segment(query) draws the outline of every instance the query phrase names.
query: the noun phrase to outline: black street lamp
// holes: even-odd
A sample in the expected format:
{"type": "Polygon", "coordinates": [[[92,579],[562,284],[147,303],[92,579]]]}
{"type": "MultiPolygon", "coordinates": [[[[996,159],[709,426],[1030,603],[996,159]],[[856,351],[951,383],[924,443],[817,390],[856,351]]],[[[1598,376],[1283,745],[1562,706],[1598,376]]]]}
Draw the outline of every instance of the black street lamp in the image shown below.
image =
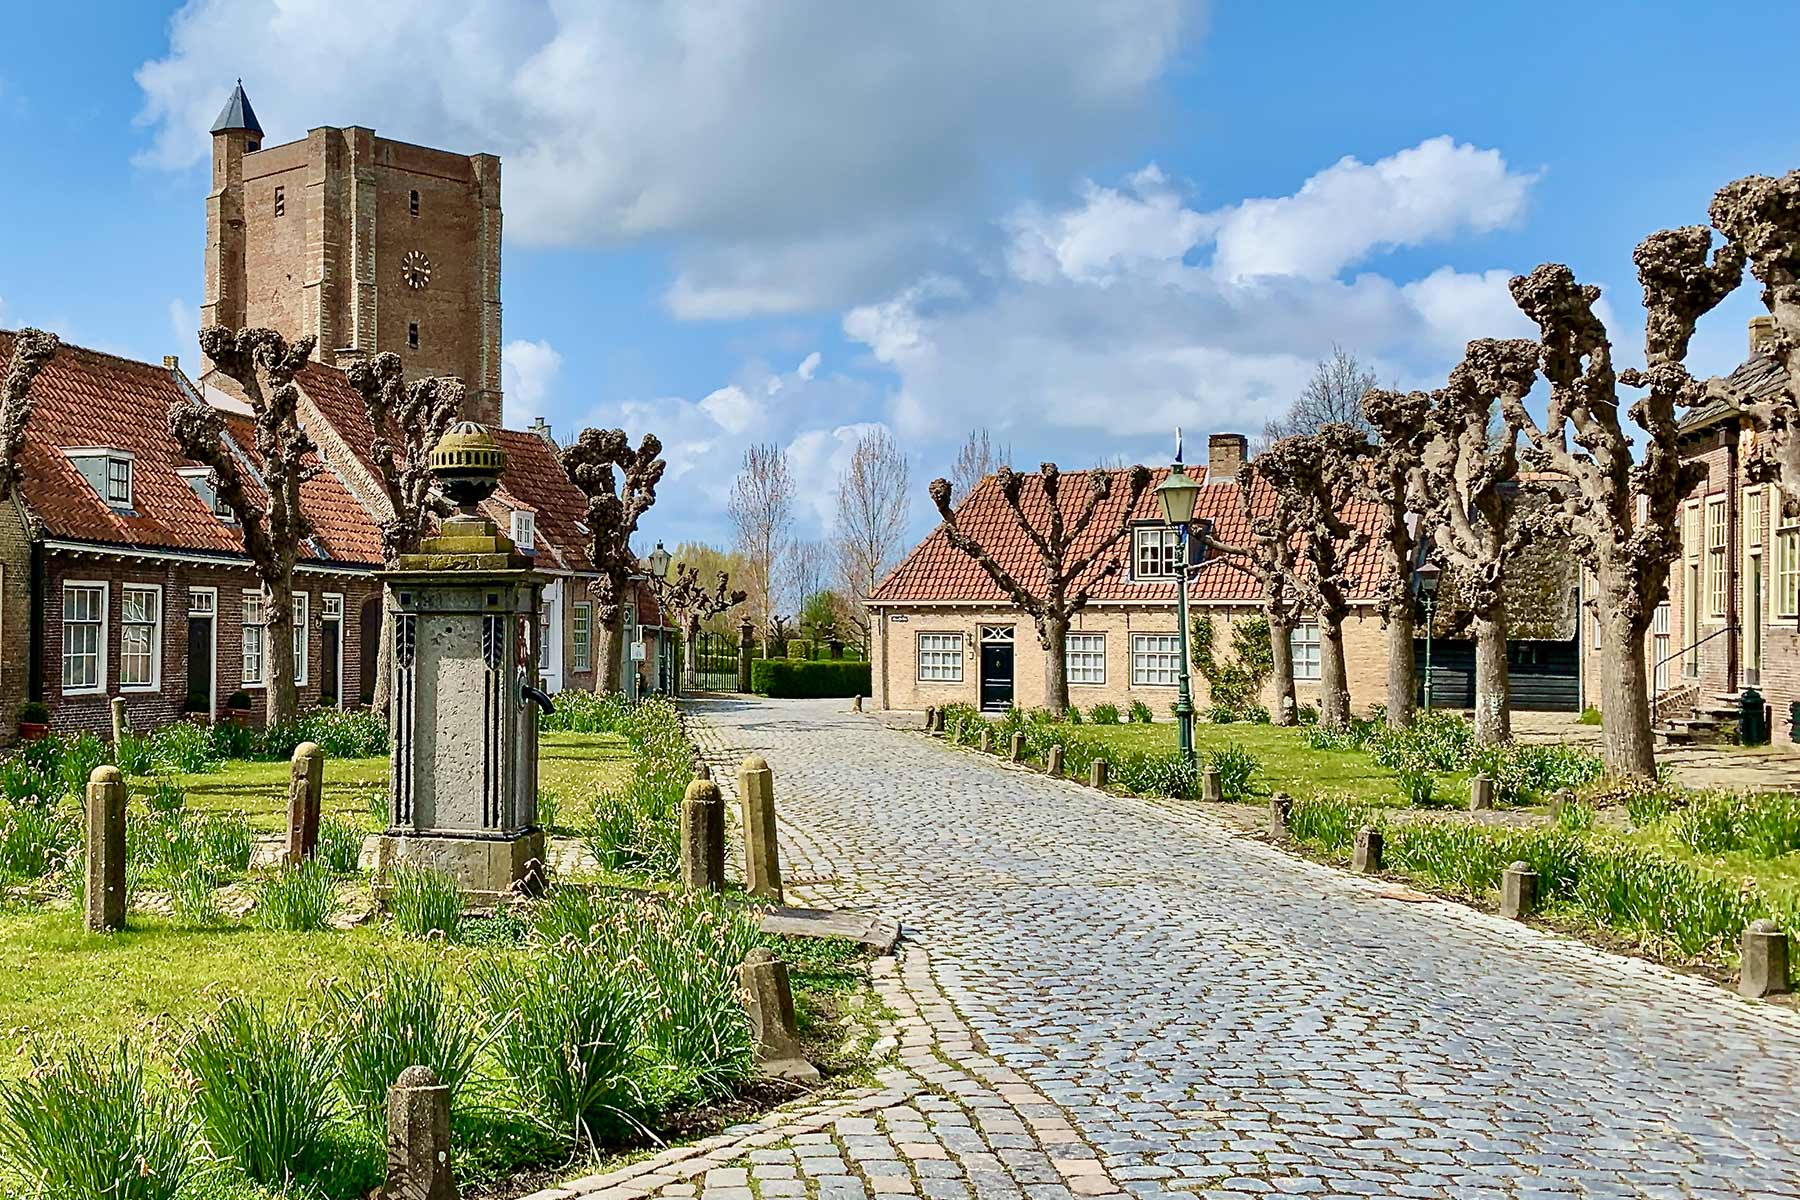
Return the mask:
{"type": "Polygon", "coordinates": [[[1432,673],[1432,643],[1435,620],[1435,600],[1441,576],[1441,568],[1429,560],[1414,569],[1413,584],[1415,592],[1423,601],[1426,613],[1426,640],[1425,663],[1424,711],[1430,712],[1432,707],[1433,678],[1432,673]]]}
{"type": "Polygon", "coordinates": [[[1155,490],[1165,523],[1179,530],[1179,558],[1177,574],[1180,668],[1178,672],[1178,695],[1175,708],[1181,754],[1191,763],[1195,756],[1193,721],[1194,713],[1189,680],[1190,667],[1188,597],[1189,528],[1201,486],[1187,475],[1181,459],[1180,435],[1177,429],[1176,455],[1168,478],[1155,490]]]}

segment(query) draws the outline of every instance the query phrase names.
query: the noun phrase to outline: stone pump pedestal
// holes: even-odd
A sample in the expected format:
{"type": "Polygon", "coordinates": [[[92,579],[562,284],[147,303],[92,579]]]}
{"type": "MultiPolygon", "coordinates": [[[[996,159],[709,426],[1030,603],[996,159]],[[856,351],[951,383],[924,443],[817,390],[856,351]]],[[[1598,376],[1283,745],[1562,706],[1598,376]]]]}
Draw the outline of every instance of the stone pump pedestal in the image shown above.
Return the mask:
{"type": "Polygon", "coordinates": [[[540,597],[545,578],[476,507],[498,487],[506,456],[491,434],[472,422],[461,422],[446,434],[431,454],[430,466],[444,494],[460,507],[416,553],[402,556],[396,569],[380,573],[394,646],[390,711],[391,755],[388,827],[380,842],[378,862],[426,865],[451,873],[465,890],[480,896],[501,896],[527,875],[527,863],[543,861],[545,842],[536,814],[538,710],[551,708],[537,678],[540,597]]]}

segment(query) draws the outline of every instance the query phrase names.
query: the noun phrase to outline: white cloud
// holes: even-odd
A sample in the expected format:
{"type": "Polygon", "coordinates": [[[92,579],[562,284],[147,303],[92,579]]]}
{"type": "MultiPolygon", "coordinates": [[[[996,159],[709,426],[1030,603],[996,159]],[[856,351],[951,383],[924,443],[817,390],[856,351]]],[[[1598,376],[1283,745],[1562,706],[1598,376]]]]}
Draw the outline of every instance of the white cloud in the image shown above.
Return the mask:
{"type": "MultiPolygon", "coordinates": [[[[955,440],[967,429],[972,408],[997,436],[1084,463],[1118,452],[1132,458],[1162,446],[1173,426],[1253,432],[1287,405],[1334,342],[1349,347],[1388,382],[1417,386],[1439,382],[1467,338],[1531,332],[1506,295],[1506,270],[1466,274],[1445,267],[1409,283],[1368,271],[1345,278],[1340,270],[1376,247],[1490,228],[1521,205],[1530,180],[1508,174],[1499,155],[1440,140],[1394,154],[1371,167],[1342,162],[1312,178],[1297,197],[1253,201],[1203,214],[1183,204],[1171,181],[1151,166],[1112,188],[1089,183],[1066,210],[1024,209],[1005,223],[1010,236],[999,263],[976,263],[964,271],[976,284],[934,273],[880,301],[853,308],[842,329],[897,376],[892,422],[904,438],[955,440]],[[1348,231],[1308,228],[1313,194],[1347,190],[1382,200],[1351,211],[1348,231]],[[1216,269],[1227,246],[1258,224],[1278,243],[1251,272],[1216,269]],[[1444,171],[1427,168],[1445,164],[1488,177],[1489,189],[1479,194],[1459,184],[1445,196],[1444,171]],[[1361,176],[1368,171],[1380,180],[1373,192],[1361,176]],[[1395,214],[1419,215],[1409,228],[1395,214]],[[1493,191],[1517,193],[1497,203],[1493,191]]],[[[1240,240],[1231,251],[1241,263],[1249,253],[1240,240]]]]}
{"type": "Polygon", "coordinates": [[[198,354],[198,334],[200,317],[197,309],[178,297],[170,300],[167,308],[170,331],[178,354],[185,358],[195,358],[198,354]]]}
{"type": "Polygon", "coordinates": [[[814,377],[822,361],[822,356],[817,350],[808,354],[797,367],[795,373],[800,380],[810,382],[814,377]]]}
{"type": "Polygon", "coordinates": [[[785,447],[790,471],[796,486],[795,506],[803,525],[810,525],[813,536],[826,533],[835,523],[838,479],[847,469],[857,444],[868,434],[887,427],[879,422],[863,422],[801,431],[785,447]]]}
{"type": "Polygon", "coordinates": [[[508,419],[512,426],[522,428],[535,417],[545,415],[552,389],[561,371],[562,355],[546,340],[517,339],[504,344],[502,355],[502,383],[506,401],[508,419]]]}
{"type": "Polygon", "coordinates": [[[1373,252],[1387,248],[1418,245],[1464,233],[1487,233],[1519,219],[1534,176],[1512,172],[1497,149],[1480,149],[1442,135],[1366,165],[1350,155],[1309,178],[1294,195],[1271,199],[1250,199],[1219,215],[1215,269],[1225,278],[1237,280],[1260,275],[1293,275],[1318,279],[1329,278],[1373,252]]]}
{"type": "MultiPolygon", "coordinates": [[[[734,384],[714,390],[699,403],[700,409],[715,421],[722,430],[733,434],[741,434],[760,424],[764,413],[761,405],[742,388],[734,384]]],[[[771,377],[769,394],[780,390],[780,380],[771,377]]]]}
{"type": "Polygon", "coordinates": [[[171,20],[168,53],[137,70],[149,140],[140,161],[167,168],[195,168],[209,155],[209,128],[238,73],[271,140],[286,141],[318,125],[372,124],[389,136],[504,158],[508,234],[536,244],[606,244],[643,237],[676,237],[680,274],[668,303],[686,317],[797,310],[886,290],[917,265],[922,247],[986,213],[1025,176],[1065,177],[1145,112],[1152,90],[1197,22],[1201,0],[1123,0],[1099,6],[1072,0],[922,0],[904,5],[699,2],[475,0],[451,14],[433,0],[397,0],[359,7],[350,21],[341,0],[190,0],[171,20]]]}

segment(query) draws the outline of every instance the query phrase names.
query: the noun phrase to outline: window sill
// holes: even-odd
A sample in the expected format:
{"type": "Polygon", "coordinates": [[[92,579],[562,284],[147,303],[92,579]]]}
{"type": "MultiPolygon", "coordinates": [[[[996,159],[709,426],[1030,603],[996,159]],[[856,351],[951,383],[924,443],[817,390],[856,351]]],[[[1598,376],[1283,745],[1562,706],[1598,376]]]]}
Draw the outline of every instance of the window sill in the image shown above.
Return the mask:
{"type": "Polygon", "coordinates": [[[160,680],[152,683],[144,684],[128,684],[120,683],[119,688],[122,693],[140,694],[160,692],[161,688],[160,680]]]}
{"type": "Polygon", "coordinates": [[[65,687],[60,694],[66,697],[83,697],[104,696],[108,693],[104,685],[99,687],[70,689],[65,687]]]}
{"type": "Polygon", "coordinates": [[[266,684],[262,682],[250,682],[240,681],[238,690],[251,691],[259,691],[266,689],[266,684]]]}

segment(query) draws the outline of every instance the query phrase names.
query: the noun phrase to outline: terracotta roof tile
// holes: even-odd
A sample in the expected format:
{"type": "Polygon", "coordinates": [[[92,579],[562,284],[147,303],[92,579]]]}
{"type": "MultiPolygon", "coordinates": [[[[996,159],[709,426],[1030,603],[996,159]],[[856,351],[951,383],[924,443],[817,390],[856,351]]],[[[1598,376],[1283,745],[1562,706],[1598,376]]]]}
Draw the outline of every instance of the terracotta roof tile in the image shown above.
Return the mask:
{"type": "MultiPolygon", "coordinates": [[[[1008,602],[1004,594],[975,561],[950,545],[939,527],[906,556],[870,597],[879,602],[1008,602]]],[[[1019,581],[1032,588],[1043,579],[1043,568],[1036,548],[1015,521],[994,476],[988,476],[955,507],[963,531],[985,546],[1019,581]]],[[[1214,555],[1195,567],[1190,576],[1190,599],[1214,602],[1256,602],[1263,594],[1256,580],[1226,557],[1214,555]]],[[[1244,544],[1248,536],[1235,479],[1204,480],[1194,515],[1212,521],[1217,539],[1228,544],[1244,544]]],[[[1173,603],[1176,586],[1171,582],[1135,582],[1129,576],[1129,543],[1126,539],[1115,551],[1126,567],[1094,587],[1093,600],[1113,602],[1173,603]]],[[[1350,564],[1356,600],[1372,599],[1380,572],[1379,546],[1372,542],[1350,564]]],[[[1121,486],[1102,505],[1078,553],[1097,543],[1120,518],[1129,490],[1121,486]]],[[[1063,474],[1059,498],[1067,519],[1072,521],[1086,500],[1085,472],[1063,474]]],[[[1048,500],[1037,475],[1027,473],[1020,505],[1036,525],[1048,515],[1048,500]]],[[[1154,490],[1168,475],[1166,467],[1151,471],[1151,483],[1131,513],[1133,522],[1162,523],[1154,490]]],[[[1353,525],[1374,529],[1378,516],[1375,504],[1357,500],[1344,515],[1353,525]]],[[[1274,493],[1259,479],[1252,501],[1258,514],[1273,510],[1274,493]]]]}
{"type": "MultiPolygon", "coordinates": [[[[168,369],[65,344],[33,384],[34,409],[25,433],[23,497],[53,537],[126,546],[241,556],[242,546],[236,526],[218,519],[178,471],[197,466],[183,455],[167,430],[168,408],[191,397],[175,373],[168,369]],[[77,447],[105,447],[130,451],[133,461],[133,510],[114,510],[85,480],[62,450],[77,447]]],[[[329,467],[303,488],[303,503],[314,524],[319,559],[371,565],[379,562],[379,535],[374,523],[329,467]]],[[[252,464],[257,462],[248,419],[228,414],[226,427],[252,464]]],[[[0,330],[0,359],[11,353],[12,335],[0,330]]]]}

